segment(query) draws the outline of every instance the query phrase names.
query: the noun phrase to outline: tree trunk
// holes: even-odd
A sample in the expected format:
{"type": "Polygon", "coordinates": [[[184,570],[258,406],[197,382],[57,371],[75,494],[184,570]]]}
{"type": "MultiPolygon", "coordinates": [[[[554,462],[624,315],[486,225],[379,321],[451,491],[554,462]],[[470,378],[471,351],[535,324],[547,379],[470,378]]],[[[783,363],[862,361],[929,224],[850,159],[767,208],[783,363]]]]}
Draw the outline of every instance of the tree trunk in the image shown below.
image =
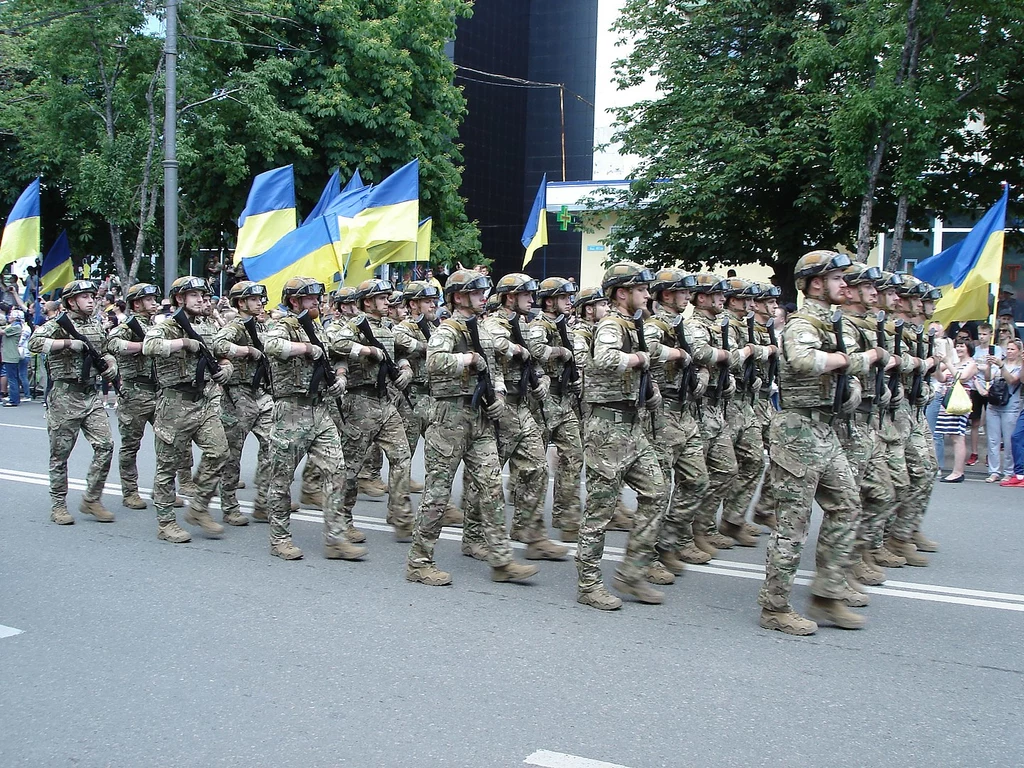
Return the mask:
{"type": "Polygon", "coordinates": [[[909,198],[908,194],[904,190],[899,197],[896,217],[895,221],[890,255],[885,261],[885,270],[890,271],[897,271],[902,263],[902,250],[906,229],[908,216],[909,198]]]}
{"type": "Polygon", "coordinates": [[[122,287],[122,291],[126,291],[130,284],[130,279],[128,271],[126,268],[122,238],[122,230],[119,224],[109,223],[110,234],[111,238],[112,255],[117,275],[122,287]]]}

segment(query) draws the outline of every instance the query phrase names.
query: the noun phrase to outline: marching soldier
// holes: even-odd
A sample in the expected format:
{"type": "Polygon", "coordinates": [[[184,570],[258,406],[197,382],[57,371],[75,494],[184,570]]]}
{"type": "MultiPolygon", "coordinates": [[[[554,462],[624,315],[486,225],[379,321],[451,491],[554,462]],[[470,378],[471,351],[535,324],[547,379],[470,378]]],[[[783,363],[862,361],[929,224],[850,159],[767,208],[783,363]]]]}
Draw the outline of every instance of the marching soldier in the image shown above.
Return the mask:
{"type": "Polygon", "coordinates": [[[616,572],[615,589],[648,604],[661,604],[664,595],[646,583],[646,571],[656,555],[654,550],[668,492],[657,456],[643,427],[641,409],[658,409],[662,397],[653,381],[648,387],[651,355],[639,349],[645,345],[641,323],[642,311],[650,298],[649,287],[655,275],[638,264],[624,260],[606,269],[601,288],[610,301],[611,309],[594,330],[593,348],[584,395],[592,411],[586,437],[585,460],[588,492],[577,544],[578,602],[602,610],[620,609],[622,600],[608,591],[603,584],[601,569],[606,527],[611,518],[624,483],[628,483],[638,494],[638,506],[623,562],[616,572]]]}
{"type": "Polygon", "coordinates": [[[229,291],[228,298],[238,315],[218,331],[214,339],[213,350],[216,355],[233,360],[234,371],[229,383],[233,396],[222,401],[221,418],[230,449],[221,479],[221,501],[225,523],[237,526],[248,524],[248,518],[241,513],[235,488],[239,485],[241,457],[246,437],[250,433],[255,435],[259,444],[255,480],[256,492],[253,519],[262,522],[270,522],[267,507],[267,487],[269,480],[269,452],[273,410],[273,400],[270,394],[269,365],[256,343],[262,344],[267,329],[264,321],[267,296],[266,286],[249,281],[238,281],[229,291]],[[255,341],[246,326],[247,322],[251,324],[256,334],[255,341]],[[256,378],[261,369],[263,374],[256,378]]]}
{"type": "MultiPolygon", "coordinates": [[[[769,349],[769,366],[760,365],[758,369],[758,375],[764,383],[758,392],[754,406],[754,415],[755,423],[761,434],[763,451],[767,452],[769,448],[769,430],[771,417],[775,410],[772,401],[773,394],[781,397],[781,393],[774,393],[775,382],[768,375],[772,358],[778,358],[778,347],[773,345],[768,323],[773,322],[781,289],[773,285],[760,285],[755,290],[753,305],[756,343],[769,349]]],[[[755,504],[753,519],[754,524],[772,529],[776,528],[776,520],[770,486],[765,481],[755,504]]],[[[777,335],[782,329],[775,329],[777,335]]]]}
{"type": "Polygon", "coordinates": [[[519,581],[537,574],[537,566],[520,564],[513,559],[510,541],[506,531],[500,461],[495,434],[495,424],[506,412],[504,380],[491,372],[497,371],[492,340],[486,328],[476,324],[491,286],[490,279],[473,270],[455,270],[445,285],[444,294],[453,315],[442,322],[430,337],[427,355],[427,372],[432,401],[430,420],[424,440],[426,473],[425,492],[415,518],[415,527],[406,570],[406,580],[433,586],[450,585],[451,575],[438,569],[434,561],[434,550],[459,463],[465,461],[464,486],[470,487],[480,513],[488,564],[492,566],[491,580],[498,582],[519,581]],[[475,349],[473,330],[474,324],[480,348],[475,349]]]}
{"type": "Polygon", "coordinates": [[[649,348],[665,350],[652,361],[651,369],[663,397],[661,407],[653,414],[654,444],[664,477],[673,479],[673,487],[657,540],[658,558],[647,576],[654,583],[672,583],[673,579],[652,580],[652,571],[660,564],[670,576],[682,574],[686,563],[701,564],[711,560],[711,556],[694,545],[692,527],[695,513],[707,490],[709,481],[699,423],[694,414],[693,400],[706,388],[707,376],[695,377],[696,368],[704,368],[713,363],[712,348],[705,345],[701,350],[704,357],[695,360],[680,345],[680,340],[693,339],[693,327],[683,321],[683,313],[690,300],[690,291],[696,283],[694,276],[670,267],[656,273],[652,289],[659,311],[645,323],[645,334],[649,348]]]}
{"type": "MultiPolygon", "coordinates": [[[[140,283],[130,287],[124,297],[131,314],[129,320],[111,329],[106,342],[106,349],[117,361],[123,389],[118,397],[118,424],[121,440],[119,452],[119,470],[124,506],[136,510],[147,509],[147,503],[139,496],[137,458],[146,424],[154,424],[157,396],[157,382],[154,359],[143,355],[143,342],[146,331],[153,323],[153,318],[160,306],[161,290],[155,285],[140,283]]],[[[175,498],[175,506],[183,506],[183,500],[175,498]]]]}
{"type": "Polygon", "coordinates": [[[328,559],[358,560],[366,554],[366,548],[353,544],[342,511],[345,464],[339,433],[325,403],[326,398],[337,399],[345,393],[346,381],[344,369],[332,370],[321,337],[322,327],[318,322],[320,302],[325,286],[311,278],[298,277],[288,280],[282,291],[282,303],[288,313],[268,327],[265,352],[270,363],[274,411],[270,438],[268,500],[270,519],[271,554],[285,560],[299,560],[304,554],[293,542],[290,532],[290,505],[289,490],[297,465],[305,454],[316,469],[321,485],[318,491],[323,502],[325,546],[323,555],[328,559]],[[304,311],[311,322],[319,343],[314,343],[298,319],[304,311]]]}
{"type": "Polygon", "coordinates": [[[843,600],[849,590],[846,579],[859,500],[853,474],[833,425],[837,418],[845,419],[859,405],[859,389],[852,378],[847,397],[842,399],[844,374],[850,372],[854,359],[838,350],[831,306],[843,302],[844,270],[852,264],[848,256],[830,251],[811,251],[800,258],[794,268],[795,286],[805,294],[804,306],[789,318],[783,332],[780,378],[785,397],[784,408],[772,418],[769,481],[774,490],[778,523],[770,538],[767,553],[766,577],[758,597],[761,627],[796,635],[811,635],[818,629],[814,619],[828,620],[843,628],[854,629],[862,627],[864,619],[848,609],[843,600]],[[790,597],[802,550],[807,538],[813,501],[817,501],[825,513],[818,538],[816,558],[817,570],[811,585],[810,620],[793,610],[790,597]]]}
{"type": "MultiPolygon", "coordinates": [[[[531,411],[531,400],[541,401],[550,386],[548,378],[540,375],[531,389],[531,371],[536,372],[529,348],[515,342],[515,336],[524,342],[520,314],[530,312],[537,283],[529,275],[514,273],[500,278],[495,290],[503,303],[483,321],[492,339],[496,361],[504,381],[506,410],[498,420],[498,448],[501,467],[507,462],[510,468],[510,486],[514,511],[511,538],[527,544],[525,558],[532,560],[561,560],[567,555],[568,549],[548,540],[543,511],[547,485],[547,460],[541,431],[531,411]]],[[[464,493],[465,516],[462,546],[463,553],[481,560],[487,556],[480,524],[480,513],[472,485],[464,493]]]]}
{"type": "Polygon", "coordinates": [[[156,438],[156,471],[153,492],[158,524],[158,538],[173,543],[186,543],[192,536],[178,525],[174,509],[174,482],[176,470],[186,465],[185,456],[190,455],[193,442],[201,448],[202,455],[194,480],[196,488],[184,517],[187,523],[200,526],[208,535],[220,535],[224,529],[208,514],[209,502],[216,491],[219,477],[228,453],[228,446],[220,416],[220,386],[229,381],[234,369],[225,357],[215,361],[219,369],[208,372],[215,326],[204,317],[204,299],[209,296],[209,287],[203,278],[188,276],[173,281],[168,296],[174,309],[185,314],[148,327],[143,344],[143,353],[154,359],[158,388],[154,427],[156,438]],[[188,336],[185,326],[189,326],[203,341],[188,336]]]}
{"type": "Polygon", "coordinates": [[[729,428],[728,413],[735,390],[735,381],[730,371],[740,368],[740,350],[734,348],[724,349],[725,339],[719,317],[724,309],[726,282],[716,275],[709,273],[698,273],[691,291],[694,310],[692,317],[693,347],[695,355],[713,366],[708,386],[700,400],[700,424],[710,485],[695,514],[693,529],[695,545],[714,558],[719,549],[731,548],[737,542],[720,532],[716,521],[718,507],[730,494],[735,483],[738,466],[729,428]]]}
{"type": "MultiPolygon", "coordinates": [[[[921,299],[921,311],[917,318],[923,334],[935,313],[936,304],[942,297],[942,290],[928,283],[923,283],[921,299]]],[[[925,536],[921,530],[921,525],[935,486],[933,484],[927,491],[927,496],[924,500],[920,515],[916,521],[912,540],[919,552],[933,553],[938,551],[939,543],[925,536]]],[[[933,389],[930,384],[930,373],[939,365],[939,357],[934,355],[930,360],[926,359],[922,390],[919,396],[919,415],[932,397],[933,389]]],[[[938,471],[938,463],[934,448],[934,441],[926,443],[930,448],[930,458],[938,471]]],[[[927,437],[931,434],[930,430],[923,435],[927,437]]]]}
{"type": "Polygon", "coordinates": [[[409,490],[411,459],[405,425],[391,396],[388,384],[388,363],[397,371],[394,385],[401,392],[411,383],[413,374],[410,364],[404,359],[395,360],[395,338],[390,322],[386,320],[389,298],[394,287],[388,280],[370,279],[360,283],[354,295],[362,314],[346,322],[333,325],[328,335],[331,356],[347,374],[347,395],[342,403],[342,445],[348,466],[342,514],[348,527],[352,528],[352,512],[357,498],[357,474],[372,445],[377,445],[387,455],[389,463],[388,521],[393,527],[396,541],[408,541],[411,535],[412,511],[409,490]]]}
{"type": "Polygon", "coordinates": [[[552,277],[541,281],[536,292],[541,311],[535,320],[528,325],[527,338],[529,353],[550,382],[547,394],[538,400],[535,410],[540,414],[544,440],[546,469],[546,449],[554,445],[557,456],[554,479],[552,525],[562,530],[562,541],[576,541],[581,508],[580,493],[580,480],[583,461],[581,426],[582,376],[572,380],[570,363],[575,362],[571,331],[565,328],[566,341],[562,340],[558,325],[559,318],[568,319],[576,287],[565,278],[552,277]]]}
{"type": "MultiPolygon", "coordinates": [[[[405,423],[410,455],[414,455],[420,438],[425,433],[429,403],[426,367],[426,352],[429,339],[427,334],[432,332],[437,311],[437,302],[441,294],[434,286],[424,281],[412,281],[405,285],[403,292],[407,316],[394,326],[396,354],[409,363],[413,374],[409,387],[405,390],[413,404],[411,408],[406,403],[403,408],[404,399],[399,401],[399,411],[405,423]]],[[[410,492],[422,492],[423,485],[410,482],[410,492]]]]}
{"type": "MultiPolygon", "coordinates": [[[[89,347],[99,354],[104,348],[103,328],[94,313],[97,290],[96,284],[88,280],[74,280],[63,288],[61,301],[75,333],[71,334],[58,323],[58,318],[49,320],[35,330],[29,342],[30,353],[47,355],[47,369],[52,385],[47,397],[46,419],[50,446],[49,481],[51,504],[51,521],[59,525],[72,525],[74,521],[67,508],[67,461],[81,431],[94,450],[86,479],[86,489],[79,507],[81,513],[91,515],[99,522],[113,522],[115,516],[103,506],[101,496],[113,456],[113,443],[108,421],[96,389],[94,366],[89,355],[89,347]]],[[[114,381],[118,373],[117,362],[108,353],[103,359],[107,367],[100,373],[106,381],[114,381]]]]}

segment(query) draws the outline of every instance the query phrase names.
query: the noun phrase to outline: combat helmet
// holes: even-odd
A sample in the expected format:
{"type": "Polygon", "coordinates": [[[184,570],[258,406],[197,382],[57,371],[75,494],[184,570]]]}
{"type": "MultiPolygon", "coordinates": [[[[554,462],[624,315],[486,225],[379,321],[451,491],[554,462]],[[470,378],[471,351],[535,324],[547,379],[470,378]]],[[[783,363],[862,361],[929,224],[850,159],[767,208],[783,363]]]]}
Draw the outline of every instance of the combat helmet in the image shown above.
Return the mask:
{"type": "Polygon", "coordinates": [[[892,290],[898,291],[904,282],[904,276],[900,273],[889,272],[883,270],[876,285],[879,291],[892,290]]]}
{"type": "Polygon", "coordinates": [[[493,289],[496,295],[502,295],[514,293],[534,293],[539,289],[539,285],[535,279],[524,273],[511,273],[501,277],[493,289]]]}
{"type": "Polygon", "coordinates": [[[238,281],[229,289],[228,296],[229,301],[232,306],[237,306],[237,301],[251,297],[260,297],[265,303],[269,297],[265,285],[250,281],[238,281]]]}
{"type": "Polygon", "coordinates": [[[873,266],[869,266],[860,262],[854,262],[844,270],[844,280],[848,286],[854,286],[869,283],[877,285],[882,277],[882,272],[879,267],[873,266]]]}
{"type": "Polygon", "coordinates": [[[716,274],[708,272],[704,272],[694,275],[694,285],[690,290],[694,293],[712,294],[713,293],[724,293],[726,288],[726,281],[716,274]]]}
{"type": "Polygon", "coordinates": [[[755,298],[758,292],[756,283],[737,277],[731,277],[724,280],[724,287],[723,292],[726,298],[755,298]]]}
{"type": "Polygon", "coordinates": [[[649,284],[653,282],[655,277],[653,272],[645,267],[635,262],[626,260],[618,262],[607,268],[602,279],[602,290],[609,295],[618,287],[630,287],[649,284]]]}
{"type": "Polygon", "coordinates": [[[387,280],[376,278],[373,278],[362,281],[357,287],[353,295],[353,300],[357,302],[363,299],[375,297],[381,295],[385,295],[389,296],[394,290],[394,284],[387,280]]]}
{"type": "Polygon", "coordinates": [[[924,288],[925,284],[917,278],[909,274],[902,274],[903,283],[897,287],[897,294],[902,298],[922,298],[926,289],[924,288]]]}
{"type": "Polygon", "coordinates": [[[125,300],[130,308],[132,302],[148,296],[153,296],[159,303],[161,296],[161,291],[159,287],[155,285],[147,283],[137,283],[129,287],[125,295],[125,300]]]}
{"type": "Polygon", "coordinates": [[[191,291],[197,291],[207,294],[211,293],[208,283],[204,278],[195,276],[180,277],[173,281],[168,292],[168,297],[173,303],[175,296],[191,291]]]}
{"type": "Polygon", "coordinates": [[[496,293],[489,295],[485,304],[485,310],[488,314],[496,312],[501,308],[501,296],[496,293]]]}
{"type": "Polygon", "coordinates": [[[927,301],[936,302],[942,298],[943,294],[941,289],[928,283],[922,283],[922,288],[923,292],[921,295],[922,301],[927,301]]]}
{"type": "Polygon", "coordinates": [[[813,250],[800,257],[794,267],[794,278],[797,289],[804,292],[807,279],[837,270],[844,270],[852,264],[852,260],[848,255],[829,250],[813,250]]]}
{"type": "Polygon", "coordinates": [[[559,277],[549,277],[542,281],[536,291],[536,296],[538,300],[543,301],[543,299],[562,295],[573,296],[577,293],[577,286],[567,279],[559,277]]]}
{"type": "Polygon", "coordinates": [[[75,296],[88,293],[98,294],[98,286],[94,281],[82,279],[83,280],[73,280],[65,285],[62,290],[61,297],[62,302],[67,306],[67,300],[75,296]]]}
{"type": "Polygon", "coordinates": [[[755,283],[754,288],[755,292],[754,301],[766,301],[772,299],[779,299],[782,294],[782,289],[778,286],[768,283],[755,283]]]}
{"type": "Polygon", "coordinates": [[[440,293],[434,285],[426,281],[411,281],[405,285],[403,292],[403,297],[406,302],[413,300],[426,299],[440,299],[440,293]]]}
{"type": "Polygon", "coordinates": [[[356,291],[356,288],[351,286],[342,286],[335,290],[332,296],[332,303],[336,306],[343,304],[355,303],[354,295],[356,291]]]}
{"type": "Polygon", "coordinates": [[[587,287],[580,290],[577,295],[573,304],[573,308],[577,313],[582,315],[585,307],[598,302],[608,300],[601,287],[587,287]]]}
{"type": "Polygon", "coordinates": [[[466,269],[459,269],[450,275],[444,287],[444,297],[447,302],[451,302],[454,293],[466,293],[478,290],[489,291],[492,286],[490,279],[486,276],[474,270],[466,269]]]}
{"type": "Polygon", "coordinates": [[[286,282],[282,290],[281,304],[288,308],[289,304],[288,301],[290,297],[315,296],[322,296],[325,292],[325,285],[309,277],[293,277],[286,282]]]}
{"type": "Polygon", "coordinates": [[[691,290],[696,283],[695,276],[677,268],[664,268],[656,272],[654,276],[654,280],[651,284],[651,293],[657,296],[665,291],[684,290],[691,290]]]}

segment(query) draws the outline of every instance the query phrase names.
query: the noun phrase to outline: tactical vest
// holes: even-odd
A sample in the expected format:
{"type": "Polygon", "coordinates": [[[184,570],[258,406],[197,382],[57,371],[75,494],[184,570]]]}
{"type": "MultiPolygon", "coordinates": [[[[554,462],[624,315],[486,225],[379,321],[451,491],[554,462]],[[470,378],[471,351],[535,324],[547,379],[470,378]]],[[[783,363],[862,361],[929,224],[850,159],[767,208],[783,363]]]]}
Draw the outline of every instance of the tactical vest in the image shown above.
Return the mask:
{"type": "MultiPolygon", "coordinates": [[[[766,325],[760,323],[755,320],[754,331],[755,344],[760,346],[767,347],[771,346],[771,340],[766,325]]],[[[763,381],[762,394],[766,392],[769,385],[767,378],[767,364],[756,360],[755,364],[756,374],[763,381]]]]}
{"type": "MultiPolygon", "coordinates": [[[[598,404],[621,401],[637,402],[638,398],[641,370],[628,368],[621,372],[613,368],[600,368],[595,365],[587,370],[587,385],[584,392],[586,403],[598,404]]],[[[594,330],[593,357],[598,354],[596,346],[607,328],[613,328],[619,339],[617,349],[626,354],[632,354],[638,347],[637,332],[632,321],[614,310],[599,322],[594,330]]]]}
{"type": "MultiPolygon", "coordinates": [[[[394,332],[390,324],[375,319],[368,315],[358,315],[349,322],[349,328],[341,332],[350,336],[355,342],[364,346],[369,346],[370,342],[357,327],[364,317],[367,319],[375,339],[384,347],[393,362],[395,358],[395,345],[394,332]]],[[[384,365],[383,361],[379,362],[366,357],[360,357],[356,359],[348,358],[348,388],[367,387],[376,387],[381,369],[384,365]]]]}
{"type": "MultiPolygon", "coordinates": [[[[422,351],[418,350],[406,356],[413,373],[412,383],[418,385],[425,385],[427,380],[426,365],[426,355],[425,350],[422,351]]],[[[399,327],[415,340],[425,345],[428,341],[420,328],[414,320],[406,319],[399,324],[399,327]]]]}
{"type": "MultiPolygon", "coordinates": [[[[252,382],[256,367],[256,361],[247,356],[236,358],[231,358],[233,373],[228,383],[229,387],[248,387],[252,382]]],[[[252,341],[244,325],[245,320],[241,316],[237,316],[221,329],[223,336],[232,344],[245,347],[252,346],[252,341]]],[[[257,321],[257,336],[266,328],[257,321]]]]}
{"type": "MultiPolygon", "coordinates": [[[[126,354],[111,350],[112,354],[117,362],[119,373],[123,383],[128,386],[139,380],[156,384],[156,368],[154,359],[146,356],[141,353],[134,355],[126,354]]],[[[126,323],[121,323],[109,333],[109,338],[130,342],[141,342],[135,336],[126,323]]],[[[152,325],[151,321],[142,315],[134,315],[144,332],[152,325]]]]}
{"type": "MultiPolygon", "coordinates": [[[[562,341],[555,321],[542,312],[530,325],[536,325],[544,330],[546,338],[545,343],[552,347],[562,347],[562,341]]],[[[559,381],[567,364],[565,360],[553,360],[549,358],[547,361],[538,361],[544,373],[550,377],[554,383],[559,381]]],[[[567,328],[567,334],[570,343],[569,350],[572,351],[572,331],[567,328]]]]}
{"type": "MultiPolygon", "coordinates": [[[[496,362],[502,374],[507,392],[517,393],[520,391],[521,382],[523,378],[523,360],[518,356],[511,358],[504,357],[496,358],[496,362]]],[[[501,330],[503,336],[509,339],[510,343],[515,343],[511,336],[511,323],[514,321],[499,314],[489,316],[487,322],[497,325],[501,330]]],[[[514,319],[518,323],[518,316],[514,319]]],[[[497,331],[491,331],[496,335],[497,331]]],[[[519,329],[522,330],[522,324],[519,329]]]]}
{"type": "Polygon", "coordinates": [[[827,353],[837,352],[837,346],[831,325],[814,316],[804,307],[793,314],[783,331],[782,343],[782,351],[779,368],[780,389],[785,392],[785,408],[832,408],[835,389],[835,377],[831,372],[818,375],[798,373],[792,369],[788,363],[787,346],[787,335],[796,325],[791,322],[797,320],[805,321],[817,331],[821,344],[821,350],[827,353]]]}
{"type": "MultiPolygon", "coordinates": [[[[678,361],[670,361],[665,363],[652,359],[651,370],[655,380],[664,395],[677,396],[680,387],[683,368],[678,361]]],[[[677,348],[676,329],[670,324],[670,320],[679,317],[682,323],[682,316],[673,316],[666,313],[659,313],[647,320],[647,324],[656,327],[659,332],[658,342],[669,348],[677,348]]]]}
{"type": "MultiPolygon", "coordinates": [[[[477,373],[464,367],[458,376],[449,376],[437,373],[428,373],[428,381],[431,395],[436,398],[467,396],[474,394],[477,382],[477,373]]],[[[454,318],[449,318],[443,321],[435,333],[451,334],[454,338],[452,354],[464,354],[471,351],[469,336],[464,321],[454,318]]],[[[493,360],[493,341],[491,335],[484,326],[480,325],[481,346],[488,357],[488,366],[493,360]]]]}
{"type": "MultiPolygon", "coordinates": [[[[197,373],[202,354],[183,349],[166,357],[160,356],[154,357],[158,387],[165,388],[183,384],[197,384],[197,373]]],[[[202,339],[206,348],[211,350],[216,327],[204,318],[190,318],[193,328],[202,339]]],[[[185,332],[171,318],[161,324],[161,338],[168,340],[185,338],[185,332]]],[[[211,380],[212,372],[207,371],[204,376],[204,384],[211,380]]]]}
{"type": "MultiPolygon", "coordinates": [[[[858,348],[848,352],[865,352],[875,348],[874,337],[876,329],[876,320],[868,316],[843,315],[855,328],[858,341],[858,348]]],[[[873,366],[857,377],[861,384],[862,400],[874,399],[875,393],[875,382],[876,368],[873,366]]]]}
{"type": "MultiPolygon", "coordinates": [[[[86,368],[85,362],[87,358],[86,353],[66,349],[47,354],[47,368],[52,379],[68,381],[81,381],[83,372],[86,368]]],[[[80,333],[88,339],[94,349],[100,352],[104,349],[104,333],[100,321],[94,317],[83,318],[76,313],[69,312],[68,315],[80,333]]],[[[66,339],[70,337],[57,325],[55,320],[49,320],[40,330],[49,339],[66,339]]],[[[93,380],[98,373],[90,364],[87,380],[93,380]]]]}
{"type": "MultiPolygon", "coordinates": [[[[274,355],[267,355],[270,364],[272,384],[272,394],[275,399],[292,396],[304,396],[308,394],[316,361],[305,355],[296,356],[283,360],[274,355]]],[[[287,329],[288,340],[295,343],[309,343],[308,337],[299,324],[294,314],[289,314],[275,322],[274,329],[279,325],[287,329]]]]}

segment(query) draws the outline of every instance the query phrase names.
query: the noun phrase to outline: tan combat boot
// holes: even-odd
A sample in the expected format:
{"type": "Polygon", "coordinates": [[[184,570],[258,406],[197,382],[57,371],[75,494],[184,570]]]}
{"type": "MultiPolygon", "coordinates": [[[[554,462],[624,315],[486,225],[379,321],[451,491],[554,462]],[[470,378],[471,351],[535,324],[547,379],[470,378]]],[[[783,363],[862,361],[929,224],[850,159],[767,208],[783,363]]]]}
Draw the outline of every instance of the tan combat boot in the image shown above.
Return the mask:
{"type": "Polygon", "coordinates": [[[919,530],[913,533],[912,538],[912,542],[916,547],[919,552],[935,553],[939,551],[939,543],[928,538],[919,530]]]}
{"type": "Polygon", "coordinates": [[[122,504],[124,507],[135,510],[143,510],[147,508],[147,502],[141,498],[137,492],[133,492],[123,497],[122,504]]]}
{"type": "Polygon", "coordinates": [[[191,541],[191,535],[186,531],[180,527],[176,521],[172,521],[167,523],[158,524],[158,539],[167,541],[171,543],[185,543],[191,541]]]}
{"type": "Polygon", "coordinates": [[[777,522],[777,517],[774,513],[764,514],[759,514],[755,512],[754,517],[754,523],[757,525],[766,527],[772,530],[776,530],[778,525],[777,522]]]}
{"type": "Polygon", "coordinates": [[[559,545],[547,539],[544,539],[539,541],[528,543],[525,554],[525,558],[529,560],[562,560],[568,555],[568,548],[559,545]]]}
{"type": "Polygon", "coordinates": [[[705,535],[698,533],[694,533],[694,547],[708,555],[709,559],[713,558],[718,555],[718,550],[705,535]]]}
{"type": "MultiPolygon", "coordinates": [[[[676,551],[658,551],[658,559],[664,568],[674,575],[681,575],[685,570],[685,562],[676,551]]],[[[699,553],[705,556],[706,558],[706,553],[699,553]]]]}
{"type": "Polygon", "coordinates": [[[253,522],[265,523],[269,523],[269,514],[265,507],[258,507],[254,506],[252,517],[253,522]]]}
{"type": "Polygon", "coordinates": [[[711,545],[720,550],[725,549],[729,549],[736,545],[736,541],[734,539],[719,532],[713,532],[706,535],[711,545]]]}
{"type": "Polygon", "coordinates": [[[249,525],[249,518],[238,510],[231,512],[225,512],[223,516],[223,522],[228,525],[239,527],[249,525]]]}
{"type": "Polygon", "coordinates": [[[449,502],[446,508],[441,522],[442,526],[455,527],[463,527],[464,516],[461,510],[453,504],[449,502]]]}
{"type": "Polygon", "coordinates": [[[560,540],[566,543],[577,543],[579,533],[578,529],[562,529],[560,532],[560,540]]]}
{"type": "Polygon", "coordinates": [[[614,581],[615,590],[630,595],[639,601],[648,604],[662,604],[665,594],[652,588],[643,580],[638,580],[635,582],[628,582],[617,574],[614,581]]]}
{"type": "Polygon", "coordinates": [[[905,558],[895,554],[885,547],[868,551],[863,554],[864,559],[877,568],[900,568],[907,564],[905,558]]]}
{"type": "Polygon", "coordinates": [[[324,551],[324,558],[329,559],[358,560],[364,557],[368,552],[367,548],[359,546],[345,540],[334,543],[325,544],[324,551]]]}
{"type": "Polygon", "coordinates": [[[198,525],[207,535],[221,535],[224,531],[224,527],[220,524],[213,520],[208,511],[190,507],[184,516],[185,522],[191,525],[198,525]]]}
{"type": "Polygon", "coordinates": [[[190,477],[186,475],[189,479],[183,481],[179,481],[178,488],[178,492],[181,496],[192,497],[198,494],[198,489],[194,481],[190,477]]]}
{"type": "Polygon", "coordinates": [[[433,563],[422,566],[415,566],[407,564],[405,576],[406,580],[410,582],[419,583],[429,586],[447,586],[452,584],[452,579],[450,574],[439,569],[433,563]]]}
{"type": "Polygon", "coordinates": [[[923,555],[918,553],[914,544],[891,537],[885,541],[885,548],[891,552],[905,559],[907,565],[915,567],[926,567],[929,563],[928,559],[923,555]]]}
{"type": "Polygon", "coordinates": [[[412,541],[412,530],[406,527],[394,526],[393,529],[393,537],[395,542],[402,543],[407,543],[412,541]]]}
{"type": "MultiPolygon", "coordinates": [[[[739,525],[722,520],[718,527],[722,536],[730,538],[734,540],[736,544],[742,547],[756,547],[758,542],[757,535],[752,535],[746,530],[745,525],[739,525]]],[[[714,542],[716,546],[719,546],[717,542],[714,542]]]]}
{"type": "Polygon", "coordinates": [[[97,521],[102,522],[113,522],[115,518],[114,514],[105,508],[99,500],[89,501],[83,499],[80,504],[79,509],[81,513],[94,516],[97,521]]]}
{"type": "Polygon", "coordinates": [[[624,531],[628,532],[632,529],[633,523],[630,510],[627,509],[621,500],[620,500],[611,519],[604,530],[609,531],[624,531]]]}
{"type": "Polygon", "coordinates": [[[177,495],[176,495],[174,500],[172,504],[174,508],[182,508],[185,506],[185,502],[183,498],[177,495]]]}
{"type": "Polygon", "coordinates": [[[345,537],[349,542],[358,543],[366,542],[366,536],[364,532],[352,525],[349,525],[344,532],[345,537]]]}
{"type": "Polygon", "coordinates": [[[365,495],[371,498],[380,498],[388,494],[388,490],[380,478],[374,478],[370,479],[359,479],[357,482],[357,492],[365,495]]]}
{"type": "Polygon", "coordinates": [[[321,491],[309,492],[302,491],[300,495],[300,500],[301,504],[318,509],[322,509],[325,502],[324,494],[321,491]]]}
{"type": "Polygon", "coordinates": [[[700,548],[694,543],[691,543],[684,546],[679,552],[679,557],[683,562],[691,564],[703,564],[708,562],[712,559],[712,555],[700,548]]]}
{"type": "Polygon", "coordinates": [[[426,489],[423,483],[411,478],[410,477],[409,490],[410,493],[421,493],[426,489]]]}
{"type": "Polygon", "coordinates": [[[862,584],[871,585],[879,585],[884,583],[886,579],[884,572],[868,563],[861,554],[855,554],[851,570],[852,577],[862,584]]]}
{"type": "Polygon", "coordinates": [[[577,596],[577,602],[604,611],[611,611],[620,609],[622,605],[622,600],[618,597],[612,594],[602,585],[591,591],[579,592],[577,596]]]}
{"type": "Polygon", "coordinates": [[[778,631],[788,634],[799,636],[806,636],[814,634],[819,629],[815,622],[801,616],[793,610],[781,611],[773,611],[766,608],[761,611],[759,623],[762,628],[778,631]]]}
{"type": "Polygon", "coordinates": [[[744,522],[742,526],[744,531],[745,531],[750,535],[756,538],[764,534],[765,532],[761,526],[748,522],[744,522]]]}
{"type": "Polygon", "coordinates": [[[847,584],[843,592],[842,600],[848,607],[865,607],[869,604],[870,600],[868,595],[853,588],[847,584]]]}
{"type": "Polygon", "coordinates": [[[270,551],[271,555],[286,560],[295,560],[302,559],[303,553],[301,549],[294,545],[290,538],[284,541],[272,544],[270,551]]]}
{"type": "Polygon", "coordinates": [[[470,557],[482,561],[486,561],[489,553],[484,544],[476,542],[469,542],[463,541],[461,547],[461,551],[464,556],[470,557]]]}
{"type": "Polygon", "coordinates": [[[865,623],[865,618],[849,610],[842,600],[812,596],[808,611],[809,617],[818,622],[829,622],[841,628],[848,629],[861,629],[865,623]]]}
{"type": "Polygon", "coordinates": [[[659,560],[655,560],[645,570],[645,578],[647,582],[658,585],[670,585],[675,583],[675,577],[659,560]]]}
{"type": "Polygon", "coordinates": [[[59,525],[73,525],[75,521],[65,506],[57,506],[52,509],[50,517],[51,521],[59,525]]]}
{"type": "Polygon", "coordinates": [[[539,570],[538,566],[524,564],[513,561],[505,565],[492,568],[491,576],[491,580],[495,582],[510,582],[526,580],[535,575],[539,570]]]}

